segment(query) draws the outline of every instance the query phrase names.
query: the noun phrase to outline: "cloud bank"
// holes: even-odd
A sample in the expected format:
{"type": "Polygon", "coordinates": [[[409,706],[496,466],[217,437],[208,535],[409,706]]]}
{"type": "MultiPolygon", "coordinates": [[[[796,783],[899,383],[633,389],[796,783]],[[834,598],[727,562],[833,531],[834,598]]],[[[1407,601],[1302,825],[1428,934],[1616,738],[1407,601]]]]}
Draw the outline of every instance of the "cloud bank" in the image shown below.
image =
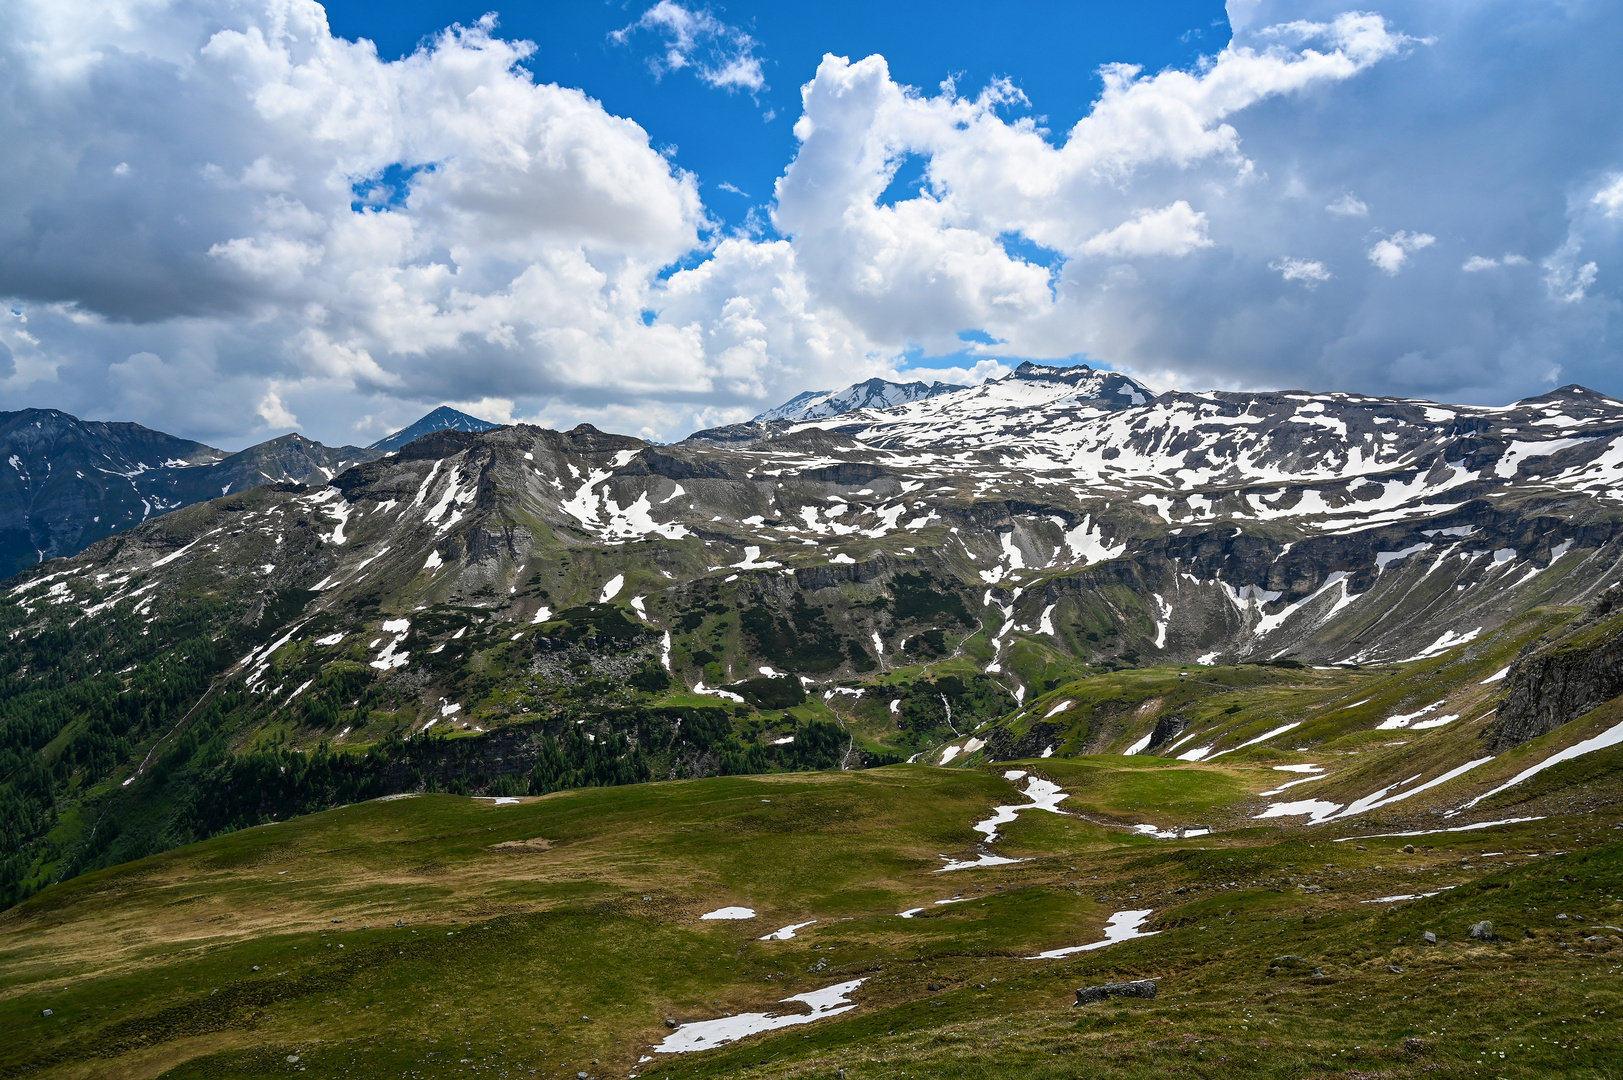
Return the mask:
{"type": "MultiPolygon", "coordinates": [[[[1022,359],[1105,363],[1163,385],[1343,389],[1498,402],[1572,380],[1623,393],[1615,363],[1623,162],[1615,64],[1623,26],[1601,3],[1386,4],[1378,15],[1311,1],[1230,3],[1233,41],[1190,71],[1105,67],[1093,108],[1067,132],[1047,131],[1014,81],[923,91],[896,83],[883,57],[826,57],[803,87],[797,152],[776,185],[771,235],[725,233],[706,211],[697,179],[651,146],[647,132],[576,89],[535,82],[522,65],[532,46],[503,39],[494,20],[448,29],[399,62],[330,34],[322,7],[306,0],[10,0],[0,51],[0,289],[0,406],[48,405],[235,445],[296,425],[326,442],[369,441],[443,401],[467,402],[493,419],[598,425],[661,439],[748,416],[805,388],[827,388],[950,355],[948,378],[987,377],[1022,359]],[[922,183],[897,180],[911,163],[922,183]]],[[[662,0],[620,33],[662,42],[655,64],[737,91],[765,85],[756,42],[710,15],[662,0]]]]}

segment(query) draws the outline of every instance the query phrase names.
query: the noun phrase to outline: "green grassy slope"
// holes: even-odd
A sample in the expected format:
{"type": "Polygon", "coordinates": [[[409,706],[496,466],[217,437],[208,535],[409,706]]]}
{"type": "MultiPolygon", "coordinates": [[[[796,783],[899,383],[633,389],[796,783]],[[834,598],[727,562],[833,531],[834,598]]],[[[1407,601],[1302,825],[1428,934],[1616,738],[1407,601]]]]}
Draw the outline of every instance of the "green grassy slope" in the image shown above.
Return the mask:
{"type": "MultiPolygon", "coordinates": [[[[1073,816],[1027,811],[994,846],[1017,863],[937,874],[941,857],[974,850],[973,824],[997,805],[1027,801],[995,771],[899,766],[856,772],[721,778],[564,792],[505,805],[442,794],[376,801],[246,830],[47,888],[0,919],[0,1076],[576,1076],[877,1076],[1266,1076],[1609,1076],[1623,1049],[1615,1024],[1623,950],[1610,926],[1623,925],[1623,815],[1616,807],[1470,832],[1332,842],[1368,829],[1259,823],[1192,840],[1151,840],[1111,822],[1170,824],[1197,812],[1239,822],[1279,774],[1263,765],[1101,758],[1019,763],[1064,786],[1073,816]],[[650,1055],[668,1026],[774,1007],[781,998],[860,978],[850,1013],[694,1054],[650,1055]],[[1055,960],[1027,960],[1038,951],[1095,942],[1113,911],[1150,908],[1150,936],[1055,960]],[[1146,976],[1160,981],[1157,999],[1071,1008],[1077,986],[1146,976]],[[749,921],[703,921],[699,915],[732,904],[755,909],[749,921]],[[811,920],[793,940],[759,941],[772,930],[811,920]],[[1492,919],[1495,940],[1471,941],[1468,926],[1492,919]],[[1377,898],[1429,892],[1429,899],[1366,903],[1377,898]]],[[[1591,765],[1582,759],[1543,773],[1557,789],[1591,765]]]]}
{"type": "MultiPolygon", "coordinates": [[[[1600,747],[1493,793],[1532,766],[1620,727],[1623,699],[1612,700],[1497,755],[1485,750],[1513,658],[1544,655],[1587,629],[1570,609],[1536,609],[1498,630],[1411,664],[1317,669],[1291,663],[1061,670],[1022,704],[959,658],[888,668],[801,701],[726,702],[662,689],[613,706],[637,722],[637,752],[614,744],[615,730],[570,723],[520,783],[481,782],[502,801],[440,791],[375,798],[380,777],[408,791],[439,771],[490,765],[456,755],[483,742],[466,734],[388,742],[369,759],[279,742],[230,759],[231,724],[208,719],[151,761],[152,772],[196,770],[186,806],[167,801],[177,785],[136,783],[107,811],[60,817],[63,833],[130,835],[151,822],[214,814],[229,825],[279,819],[58,881],[0,915],[0,1030],[0,1077],[319,1076],[388,1077],[759,1076],[1130,1077],[1158,1071],[1209,1077],[1612,1076],[1623,960],[1623,746],[1600,747]],[[591,771],[665,744],[677,730],[721,773],[828,765],[863,749],[933,744],[918,764],[623,783],[591,771]],[[653,1053],[673,1028],[750,1012],[798,1010],[782,1000],[857,979],[849,1011],[694,1054],[653,1053]],[[1061,786],[1060,813],[1023,810],[988,844],[972,825],[1027,800],[1011,769],[1061,786]],[[1158,980],[1159,997],[1072,1009],[1077,987],[1133,977],[1158,980]],[[1121,911],[1146,911],[1149,936],[1046,960],[1036,954],[1096,942],[1121,911]],[[700,918],[729,905],[753,909],[745,921],[700,918]],[[352,804],[298,817],[310,802],[352,804]],[[1473,940],[1469,927],[1487,919],[1494,936],[1473,940]],[[807,922],[791,940],[762,937],[807,922]]],[[[172,725],[172,681],[207,676],[199,667],[155,670],[120,690],[122,670],[83,679],[99,710],[172,725]]],[[[422,618],[424,635],[476,642],[487,671],[501,659],[497,637],[422,618]]],[[[555,617],[556,640],[585,624],[602,638],[618,624],[603,606],[555,617]]],[[[119,663],[142,648],[137,627],[118,624],[119,663]]]]}

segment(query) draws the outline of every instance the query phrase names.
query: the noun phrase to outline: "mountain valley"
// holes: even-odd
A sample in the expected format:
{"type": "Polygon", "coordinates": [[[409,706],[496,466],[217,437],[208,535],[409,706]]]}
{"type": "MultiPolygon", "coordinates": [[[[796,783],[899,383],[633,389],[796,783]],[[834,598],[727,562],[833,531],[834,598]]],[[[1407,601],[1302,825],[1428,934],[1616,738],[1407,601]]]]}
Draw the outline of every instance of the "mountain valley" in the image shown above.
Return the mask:
{"type": "MultiPolygon", "coordinates": [[[[1197,1076],[1604,1076],[1616,1053],[1619,828],[1623,828],[1622,402],[1575,385],[1497,409],[1335,393],[1155,393],[1116,372],[1029,365],[981,386],[898,393],[862,384],[664,446],[595,430],[435,425],[401,445],[334,450],[300,439],[251,459],[269,483],[226,486],[20,573],[3,587],[0,645],[0,893],[0,1013],[40,1033],[0,1056],[0,1075],[424,1075],[873,1076],[1136,1075],[1173,1068],[1197,1076]],[[814,997],[805,1030],[727,1028],[796,994],[814,997]],[[1158,997],[1070,1008],[1080,985],[1156,978],[1158,997]]],[[[179,440],[120,452],[179,476],[230,460],[179,440]]]]}

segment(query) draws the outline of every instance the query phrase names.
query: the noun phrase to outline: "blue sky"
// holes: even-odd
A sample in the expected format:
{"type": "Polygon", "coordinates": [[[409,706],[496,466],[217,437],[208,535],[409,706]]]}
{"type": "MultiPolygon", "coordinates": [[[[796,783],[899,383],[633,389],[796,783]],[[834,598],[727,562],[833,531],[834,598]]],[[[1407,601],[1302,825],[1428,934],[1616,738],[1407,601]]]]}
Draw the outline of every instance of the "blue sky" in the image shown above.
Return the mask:
{"type": "Polygon", "coordinates": [[[232,448],[295,428],[328,443],[369,442],[445,402],[498,421],[596,425],[660,440],[748,417],[808,389],[830,389],[869,377],[985,379],[1028,361],[1110,365],[1160,389],[1345,391],[1496,405],[1572,382],[1622,395],[1623,14],[1612,0],[1231,0],[1215,3],[705,5],[691,0],[516,6],[297,0],[11,0],[0,45],[0,297],[0,408],[50,406],[95,419],[132,420],[232,448]]]}
{"type": "Polygon", "coordinates": [[[634,118],[676,163],[698,175],[708,211],[729,227],[741,227],[753,206],[760,224],[772,232],[767,210],[775,182],[797,149],[792,127],[800,112],[800,87],[812,77],[825,52],[854,58],[883,54],[896,81],[930,89],[949,77],[974,90],[996,77],[1009,77],[1031,101],[1008,114],[1037,116],[1051,129],[1065,131],[1083,115],[1101,90],[1100,65],[1127,59],[1150,70],[1187,66],[1228,43],[1225,5],[1216,2],[1104,0],[1038,3],[945,2],[928,4],[825,2],[812,4],[744,3],[698,7],[750,36],[767,86],[759,91],[715,89],[689,69],[655,73],[648,62],[663,51],[664,36],[646,28],[617,43],[611,36],[636,22],[649,3],[519,3],[492,7],[479,3],[333,0],[325,5],[334,33],[373,41],[385,59],[406,55],[451,23],[471,24],[494,9],[503,34],[536,42],[537,52],[523,64],[539,81],[583,88],[614,114],[634,118]]]}
{"type": "MultiPolygon", "coordinates": [[[[949,77],[965,88],[978,88],[999,77],[1011,79],[1029,100],[1004,107],[1007,117],[1030,116],[1052,130],[1064,131],[1080,119],[1102,88],[1098,68],[1126,57],[1150,70],[1189,66],[1225,45],[1230,34],[1223,3],[1171,0],[1167,2],[945,3],[931,5],[923,18],[918,5],[836,2],[813,4],[738,4],[694,6],[749,37],[746,54],[759,60],[763,88],[709,86],[692,68],[667,70],[658,61],[670,39],[653,28],[633,28],[650,5],[643,3],[516,4],[502,7],[438,2],[387,4],[337,0],[325,4],[334,34],[373,41],[384,58],[404,57],[451,23],[471,24],[494,9],[502,33],[535,42],[538,50],[522,64],[540,81],[582,88],[615,114],[635,118],[673,162],[697,175],[708,212],[722,231],[745,230],[762,237],[778,237],[770,211],[775,183],[798,148],[792,129],[799,112],[801,85],[812,77],[825,52],[856,58],[883,54],[895,80],[930,89],[949,77]]],[[[977,362],[967,351],[928,352],[916,344],[900,350],[910,367],[948,371],[977,362]]],[[[923,169],[917,156],[899,171],[885,198],[915,195],[923,169]]],[[[736,40],[702,43],[695,58],[738,48],[736,40]]],[[[1021,249],[1027,258],[1053,260],[1051,252],[1029,245],[1021,249]]],[[[988,341],[985,332],[966,328],[960,337],[988,341]]],[[[1100,364],[1099,358],[1078,354],[1075,359],[1100,364]]]]}

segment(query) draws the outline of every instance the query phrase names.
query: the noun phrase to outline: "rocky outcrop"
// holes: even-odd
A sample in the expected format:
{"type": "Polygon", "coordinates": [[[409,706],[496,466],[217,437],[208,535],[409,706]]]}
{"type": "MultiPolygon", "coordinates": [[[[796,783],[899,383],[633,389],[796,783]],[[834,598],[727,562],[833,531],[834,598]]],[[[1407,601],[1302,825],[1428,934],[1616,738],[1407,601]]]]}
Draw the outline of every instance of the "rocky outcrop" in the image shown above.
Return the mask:
{"type": "Polygon", "coordinates": [[[1509,689],[1485,738],[1495,753],[1544,735],[1623,693],[1623,610],[1623,589],[1613,587],[1597,602],[1562,640],[1518,659],[1509,675],[1509,689]]]}
{"type": "Polygon", "coordinates": [[[1109,983],[1077,989],[1075,1005],[1081,1006],[1094,1003],[1116,997],[1128,997],[1146,999],[1154,999],[1157,995],[1157,984],[1152,980],[1138,980],[1130,982],[1109,983]]]}
{"type": "Polygon", "coordinates": [[[625,476],[644,475],[657,475],[676,481],[700,479],[735,479],[733,473],[717,465],[706,462],[694,462],[657,451],[650,448],[641,452],[628,466],[620,470],[619,475],[625,476]]]}
{"type": "Polygon", "coordinates": [[[802,470],[798,475],[797,479],[819,482],[833,483],[840,486],[853,487],[870,483],[875,480],[890,475],[887,471],[877,466],[864,462],[843,462],[835,465],[802,470]]]}
{"type": "Polygon", "coordinates": [[[808,593],[849,583],[866,584],[888,578],[896,572],[897,562],[889,558],[877,558],[868,561],[843,564],[826,564],[794,569],[794,576],[797,586],[808,593]]]}
{"type": "Polygon", "coordinates": [[[1189,721],[1187,717],[1179,713],[1169,713],[1159,717],[1145,752],[1153,755],[1157,751],[1171,743],[1187,728],[1189,721]]]}
{"type": "Polygon", "coordinates": [[[1065,740],[1066,729],[1050,722],[1038,721],[1022,734],[1017,734],[1006,728],[995,729],[986,739],[985,758],[988,762],[1018,760],[1042,756],[1044,751],[1056,748],[1065,740]]]}

